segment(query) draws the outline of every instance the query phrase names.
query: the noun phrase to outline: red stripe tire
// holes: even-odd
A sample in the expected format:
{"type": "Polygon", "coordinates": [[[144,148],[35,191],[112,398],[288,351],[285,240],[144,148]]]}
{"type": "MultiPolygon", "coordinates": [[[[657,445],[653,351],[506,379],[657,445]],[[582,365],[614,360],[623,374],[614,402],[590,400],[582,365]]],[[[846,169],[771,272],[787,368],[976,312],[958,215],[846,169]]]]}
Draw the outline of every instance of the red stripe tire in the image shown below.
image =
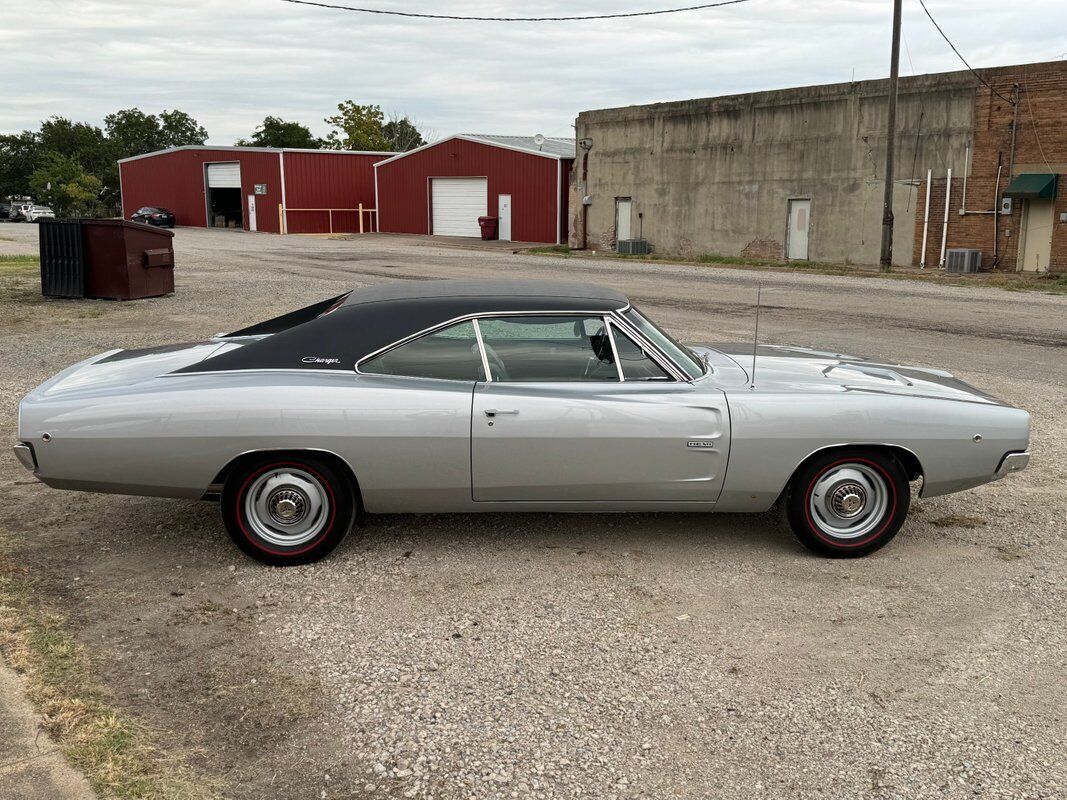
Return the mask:
{"type": "Polygon", "coordinates": [[[310,563],[324,557],[336,547],[352,528],[356,504],[351,481],[328,460],[313,455],[295,454],[268,456],[239,464],[228,477],[223,490],[221,506],[225,525],[232,540],[247,555],[266,564],[280,566],[310,563]]]}
{"type": "Polygon", "coordinates": [[[910,503],[910,488],[905,471],[897,459],[880,451],[862,448],[837,449],[815,456],[799,468],[791,482],[786,503],[786,513],[791,528],[799,541],[812,551],[828,557],[859,557],[875,551],[887,544],[897,533],[905,520],[910,503]]]}

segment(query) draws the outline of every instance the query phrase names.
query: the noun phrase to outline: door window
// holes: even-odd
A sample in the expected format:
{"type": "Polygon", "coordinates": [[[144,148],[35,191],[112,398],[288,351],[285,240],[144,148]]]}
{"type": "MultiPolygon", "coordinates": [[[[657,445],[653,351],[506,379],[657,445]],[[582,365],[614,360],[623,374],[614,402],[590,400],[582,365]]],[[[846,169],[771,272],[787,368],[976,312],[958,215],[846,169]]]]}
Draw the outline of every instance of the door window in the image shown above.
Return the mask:
{"type": "Polygon", "coordinates": [[[615,343],[616,349],[624,380],[631,381],[672,380],[670,376],[635,342],[615,325],[611,325],[611,330],[615,343]]]}
{"type": "Polygon", "coordinates": [[[360,365],[360,372],[368,374],[430,378],[465,381],[485,381],[481,357],[473,322],[467,321],[422,337],[381,354],[360,365]]]}
{"type": "Polygon", "coordinates": [[[562,381],[566,382],[589,381],[620,381],[609,336],[603,317],[559,316],[483,318],[478,322],[492,381],[562,381]]]}

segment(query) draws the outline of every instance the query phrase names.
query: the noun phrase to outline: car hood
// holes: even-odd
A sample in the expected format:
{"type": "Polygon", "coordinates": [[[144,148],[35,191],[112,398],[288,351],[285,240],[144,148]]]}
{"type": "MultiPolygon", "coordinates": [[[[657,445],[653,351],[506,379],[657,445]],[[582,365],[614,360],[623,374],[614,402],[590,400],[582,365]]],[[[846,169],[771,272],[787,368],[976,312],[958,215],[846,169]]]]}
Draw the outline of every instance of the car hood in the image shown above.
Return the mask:
{"type": "Polygon", "coordinates": [[[54,376],[31,392],[31,397],[48,398],[75,393],[93,393],[144,382],[241,347],[245,342],[263,337],[242,337],[237,339],[229,338],[135,349],[108,351],[74,365],[54,376]]]}
{"type": "MultiPolygon", "coordinates": [[[[770,392],[841,392],[848,391],[925,397],[1002,405],[1007,405],[989,394],[966,383],[946,371],[916,366],[873,361],[861,356],[789,346],[759,345],[755,354],[755,390],[770,392]]],[[[749,382],[752,378],[753,362],[753,347],[750,342],[692,346],[692,350],[703,357],[711,350],[727,356],[744,371],[749,382]]]]}

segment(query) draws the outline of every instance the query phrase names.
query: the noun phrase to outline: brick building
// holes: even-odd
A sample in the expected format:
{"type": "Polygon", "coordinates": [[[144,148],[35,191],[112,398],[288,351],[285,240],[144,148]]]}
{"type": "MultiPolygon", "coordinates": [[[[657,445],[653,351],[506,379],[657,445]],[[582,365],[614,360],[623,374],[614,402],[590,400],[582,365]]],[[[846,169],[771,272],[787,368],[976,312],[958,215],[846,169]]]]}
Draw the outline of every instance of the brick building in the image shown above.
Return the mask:
{"type": "MultiPolygon", "coordinates": [[[[622,239],[646,239],[658,252],[688,255],[709,254],[875,264],[879,259],[888,80],[875,80],[582,112],[576,122],[578,149],[571,187],[571,246],[610,250],[622,239]]],[[[987,69],[902,77],[899,85],[894,203],[894,264],[939,267],[943,249],[980,249],[982,269],[1067,272],[1067,199],[1057,177],[1067,171],[1067,60],[987,69]],[[950,188],[946,223],[946,190],[950,188]]]]}
{"type": "Polygon", "coordinates": [[[950,180],[946,169],[931,168],[929,225],[926,224],[926,178],[922,178],[916,211],[913,264],[937,267],[941,260],[942,238],[946,248],[970,248],[982,251],[982,269],[1067,272],[1067,186],[1058,186],[1060,176],[1067,172],[1067,60],[984,70],[980,72],[989,85],[975,87],[974,118],[969,152],[964,153],[963,173],[953,169],[946,226],[945,199],[950,180]],[[927,231],[925,253],[922,246],[924,227],[927,231]]]}

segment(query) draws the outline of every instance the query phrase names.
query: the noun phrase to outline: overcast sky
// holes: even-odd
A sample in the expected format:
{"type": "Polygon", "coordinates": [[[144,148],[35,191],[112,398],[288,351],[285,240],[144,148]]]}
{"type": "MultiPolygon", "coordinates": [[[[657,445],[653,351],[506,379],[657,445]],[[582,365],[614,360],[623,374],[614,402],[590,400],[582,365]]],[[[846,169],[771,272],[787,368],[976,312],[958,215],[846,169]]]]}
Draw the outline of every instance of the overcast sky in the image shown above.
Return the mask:
{"type": "MultiPolygon", "coordinates": [[[[0,15],[0,50],[5,56],[0,92],[0,133],[35,128],[45,116],[60,115],[100,125],[108,112],[133,106],[148,112],[177,108],[192,114],[209,130],[211,144],[226,144],[249,134],[268,114],[302,122],[321,135],[329,128],[322,121],[345,98],[410,116],[438,137],[457,132],[570,136],[573,119],[580,110],[885,76],[888,72],[891,0],[756,0],[730,7],[651,18],[577,23],[523,23],[445,22],[384,17],[298,6],[274,0],[182,0],[178,2],[99,0],[7,0],[0,15]]],[[[972,65],[979,67],[1067,58],[1067,4],[1062,0],[926,0],[929,8],[972,65]]],[[[349,0],[347,4],[439,13],[524,15],[573,14],[672,7],[696,0],[508,0],[349,0]]],[[[917,0],[904,0],[904,75],[963,68],[923,14],[917,0]]]]}

